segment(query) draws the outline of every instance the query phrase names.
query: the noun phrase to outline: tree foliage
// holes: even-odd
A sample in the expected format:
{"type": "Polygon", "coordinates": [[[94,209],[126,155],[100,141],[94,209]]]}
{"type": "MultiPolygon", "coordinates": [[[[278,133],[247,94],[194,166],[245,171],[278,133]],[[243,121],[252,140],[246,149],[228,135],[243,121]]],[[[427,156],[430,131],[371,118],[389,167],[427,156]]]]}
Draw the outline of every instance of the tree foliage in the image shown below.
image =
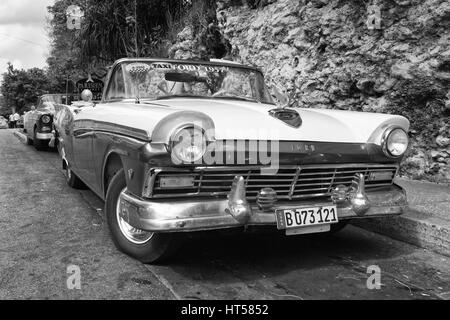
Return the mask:
{"type": "Polygon", "coordinates": [[[14,108],[19,112],[28,110],[29,106],[36,103],[39,96],[49,92],[51,89],[51,84],[45,70],[34,68],[27,70],[23,70],[15,69],[12,64],[8,64],[7,70],[3,75],[3,81],[0,89],[4,99],[5,107],[10,109],[14,108]]]}
{"type": "Polygon", "coordinates": [[[96,58],[102,60],[112,61],[122,57],[143,56],[151,54],[153,49],[158,45],[158,40],[162,40],[165,34],[171,26],[172,21],[179,18],[190,5],[190,1],[170,0],[165,1],[123,0],[116,0],[105,2],[101,2],[93,0],[89,0],[81,34],[83,40],[81,48],[85,60],[96,58]]]}
{"type": "Polygon", "coordinates": [[[48,7],[48,11],[52,17],[49,21],[49,34],[51,41],[51,45],[50,54],[47,60],[48,68],[48,76],[51,81],[52,86],[59,92],[64,92],[67,78],[75,80],[81,78],[87,66],[81,55],[81,40],[80,31],[68,30],[67,23],[66,11],[68,7],[73,4],[81,5],[85,1],[77,0],[56,0],[53,6],[48,7]]]}
{"type": "Polygon", "coordinates": [[[179,20],[191,4],[191,0],[114,0],[108,1],[86,0],[57,0],[48,10],[52,17],[49,22],[49,33],[52,41],[50,55],[48,59],[49,71],[53,78],[59,78],[59,82],[68,76],[74,78],[91,71],[97,66],[105,66],[120,58],[127,57],[153,55],[162,43],[170,28],[173,28],[173,20],[179,20]],[[68,30],[67,23],[66,10],[71,5],[77,5],[81,7],[84,13],[81,30],[68,30]]]}
{"type": "Polygon", "coordinates": [[[57,0],[47,9],[51,17],[48,22],[48,30],[51,41],[50,53],[47,60],[48,68],[44,69],[17,70],[10,64],[4,77],[1,89],[4,107],[15,108],[19,111],[25,110],[29,105],[35,103],[39,95],[47,92],[56,93],[65,92],[68,79],[74,82],[85,77],[89,73],[102,77],[106,74],[107,68],[114,60],[125,57],[168,57],[170,46],[178,40],[177,35],[188,25],[195,35],[194,41],[199,43],[201,54],[212,57],[222,57],[227,50],[221,41],[221,36],[217,28],[215,0],[111,0],[107,1],[87,0],[57,0]],[[66,9],[71,5],[79,5],[85,13],[81,30],[68,30],[67,25],[66,9]]]}
{"type": "Polygon", "coordinates": [[[216,18],[215,10],[216,2],[212,0],[112,0],[108,1],[86,0],[56,0],[53,6],[47,8],[53,17],[49,22],[52,47],[48,61],[50,77],[57,83],[64,83],[64,79],[68,76],[73,79],[107,66],[119,58],[141,56],[167,57],[169,53],[169,47],[176,39],[177,34],[183,29],[185,25],[190,25],[198,36],[199,40],[206,42],[206,47],[210,47],[212,56],[223,56],[224,48],[217,50],[217,30],[212,30],[211,26],[216,18]],[[68,6],[73,4],[80,6],[84,12],[81,31],[68,30],[66,24],[66,10],[68,6]]]}

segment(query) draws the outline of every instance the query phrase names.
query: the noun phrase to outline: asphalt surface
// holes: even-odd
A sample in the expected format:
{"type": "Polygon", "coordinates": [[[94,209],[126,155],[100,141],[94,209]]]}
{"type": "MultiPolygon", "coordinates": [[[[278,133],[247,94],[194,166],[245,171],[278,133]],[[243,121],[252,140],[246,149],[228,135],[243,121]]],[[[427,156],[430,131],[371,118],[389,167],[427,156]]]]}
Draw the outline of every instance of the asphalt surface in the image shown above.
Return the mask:
{"type": "Polygon", "coordinates": [[[61,170],[59,156],[55,151],[38,152],[15,137],[11,130],[0,130],[0,299],[261,299],[450,299],[450,258],[401,242],[351,226],[335,236],[311,236],[287,237],[277,234],[229,234],[207,233],[186,240],[178,255],[167,264],[160,266],[145,265],[117,251],[110,239],[109,232],[102,216],[102,203],[91,191],[76,191],[67,186],[61,170]],[[367,288],[368,266],[378,266],[381,270],[381,289],[372,291],[367,288]],[[73,265],[79,268],[81,289],[69,289],[66,282],[71,275],[66,269],[73,265]]]}

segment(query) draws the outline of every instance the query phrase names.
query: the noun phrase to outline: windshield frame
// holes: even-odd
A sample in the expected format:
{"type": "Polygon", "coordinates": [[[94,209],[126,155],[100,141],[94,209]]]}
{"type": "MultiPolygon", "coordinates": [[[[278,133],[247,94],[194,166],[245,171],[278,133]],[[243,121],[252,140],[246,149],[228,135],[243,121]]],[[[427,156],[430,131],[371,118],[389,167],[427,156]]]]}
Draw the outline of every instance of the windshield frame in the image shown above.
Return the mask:
{"type": "MultiPolygon", "coordinates": [[[[124,64],[129,63],[155,63],[159,62],[164,63],[185,64],[189,64],[211,66],[221,66],[233,68],[239,68],[248,70],[254,72],[259,73],[263,79],[263,83],[272,101],[259,102],[255,98],[254,103],[259,103],[275,105],[269,90],[262,70],[256,67],[242,64],[231,61],[226,63],[226,61],[222,62],[203,60],[186,60],[149,58],[124,58],[119,60],[118,60],[113,64],[108,73],[106,80],[107,85],[105,86],[103,91],[101,103],[116,102],[133,101],[137,100],[132,98],[127,98],[107,99],[107,94],[109,91],[112,84],[111,78],[115,74],[116,70],[124,64]]],[[[206,97],[206,96],[201,99],[216,99],[213,97],[206,97]]],[[[142,100],[149,101],[153,101],[151,100],[143,98],[142,100]]],[[[248,102],[253,102],[249,100],[248,102]]],[[[158,101],[157,99],[153,100],[158,101]]]]}

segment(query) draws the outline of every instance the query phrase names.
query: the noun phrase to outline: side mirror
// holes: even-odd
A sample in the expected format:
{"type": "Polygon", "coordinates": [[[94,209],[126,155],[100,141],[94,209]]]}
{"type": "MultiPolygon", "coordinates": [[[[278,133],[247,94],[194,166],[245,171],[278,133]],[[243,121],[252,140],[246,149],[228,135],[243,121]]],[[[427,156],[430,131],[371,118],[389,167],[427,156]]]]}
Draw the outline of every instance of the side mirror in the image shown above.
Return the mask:
{"type": "Polygon", "coordinates": [[[93,98],[93,94],[90,90],[86,89],[81,93],[81,99],[85,102],[92,102],[93,98]]]}

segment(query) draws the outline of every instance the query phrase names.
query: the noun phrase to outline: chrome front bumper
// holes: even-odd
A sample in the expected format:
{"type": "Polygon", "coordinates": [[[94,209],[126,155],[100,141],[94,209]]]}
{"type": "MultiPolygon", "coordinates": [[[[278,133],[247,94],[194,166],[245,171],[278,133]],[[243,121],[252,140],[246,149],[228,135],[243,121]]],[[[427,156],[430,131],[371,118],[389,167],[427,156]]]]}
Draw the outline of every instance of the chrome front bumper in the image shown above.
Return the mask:
{"type": "Polygon", "coordinates": [[[36,138],[40,140],[51,140],[53,137],[53,133],[36,133],[36,138]]]}
{"type": "MultiPolygon", "coordinates": [[[[333,200],[299,201],[277,202],[270,212],[265,212],[256,204],[249,204],[245,198],[245,187],[237,181],[227,199],[169,200],[163,200],[153,201],[140,199],[126,192],[121,193],[120,208],[121,217],[133,227],[152,232],[185,232],[232,228],[246,226],[277,226],[276,215],[276,209],[296,209],[304,207],[310,207],[325,206],[333,204],[333,200]]],[[[400,187],[394,184],[391,188],[387,188],[365,192],[365,197],[368,201],[364,210],[360,210],[357,203],[350,200],[337,202],[339,220],[393,216],[402,214],[407,205],[406,192],[400,187]]]]}

